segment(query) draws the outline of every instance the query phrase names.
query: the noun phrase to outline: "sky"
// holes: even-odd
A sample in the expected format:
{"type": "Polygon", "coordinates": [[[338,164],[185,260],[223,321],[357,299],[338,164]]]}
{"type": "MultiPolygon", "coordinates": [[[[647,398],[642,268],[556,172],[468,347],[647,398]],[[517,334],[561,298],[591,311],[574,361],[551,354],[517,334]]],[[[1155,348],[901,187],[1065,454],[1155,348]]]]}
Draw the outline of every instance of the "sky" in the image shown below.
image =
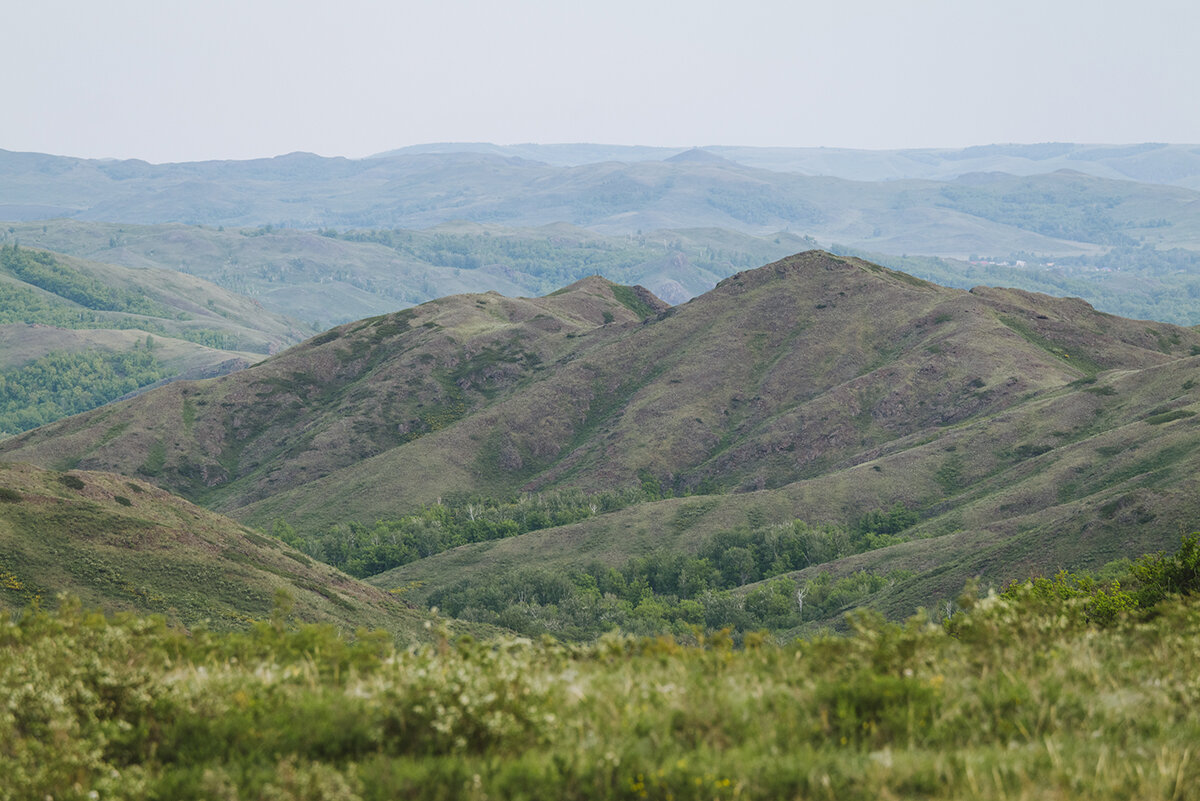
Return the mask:
{"type": "Polygon", "coordinates": [[[271,0],[37,0],[7,7],[0,70],[8,79],[0,109],[0,149],[94,158],[138,158],[153,162],[267,157],[295,151],[356,158],[409,145],[434,142],[552,143],[579,142],[668,146],[739,145],[885,149],[1058,141],[1200,143],[1200,4],[1192,0],[745,0],[604,0],[442,0],[435,2],[271,0]]]}

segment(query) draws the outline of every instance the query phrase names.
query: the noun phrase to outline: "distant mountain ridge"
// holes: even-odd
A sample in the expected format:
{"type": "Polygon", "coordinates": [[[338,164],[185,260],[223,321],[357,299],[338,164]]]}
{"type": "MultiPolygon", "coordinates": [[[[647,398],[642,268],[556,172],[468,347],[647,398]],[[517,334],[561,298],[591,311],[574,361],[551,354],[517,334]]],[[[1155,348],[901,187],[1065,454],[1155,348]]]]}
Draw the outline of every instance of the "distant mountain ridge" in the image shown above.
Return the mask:
{"type": "MultiPolygon", "coordinates": [[[[484,151],[404,152],[356,161],[299,154],[250,161],[155,165],[138,162],[105,162],[0,151],[0,219],[25,220],[55,217],[144,224],[170,222],[213,225],[278,225],[295,228],[423,228],[457,220],[525,227],[564,222],[612,235],[667,228],[721,227],[757,234],[787,229],[833,242],[884,252],[958,256],[1023,251],[1051,254],[1090,253],[1102,246],[1143,241],[1157,246],[1200,248],[1200,207],[1196,190],[1157,183],[1136,183],[1116,168],[1102,170],[1104,177],[1083,174],[1087,158],[1033,159],[1020,148],[983,149],[973,158],[935,159],[955,166],[935,178],[910,178],[898,168],[893,180],[869,182],[800,171],[786,156],[751,159],[736,149],[705,148],[679,161],[679,150],[660,160],[604,161],[562,166],[497,153],[490,147],[484,151]],[[983,183],[968,176],[1009,168],[1017,174],[983,183]]],[[[1186,146],[1166,146],[1165,164],[1145,172],[1193,176],[1200,157],[1186,146]]],[[[1162,149],[1133,153],[1109,148],[1112,160],[1147,159],[1162,149]]]]}
{"type": "Polygon", "coordinates": [[[950,180],[970,173],[997,172],[1024,176],[1070,169],[1100,177],[1169,184],[1200,190],[1200,145],[1151,143],[1121,145],[1058,143],[1026,144],[997,144],[956,148],[930,148],[875,150],[829,147],[757,147],[716,145],[688,148],[571,144],[538,144],[443,143],[411,146],[379,154],[373,158],[423,153],[475,152],[517,157],[559,166],[575,166],[606,161],[665,161],[687,152],[703,152],[748,166],[775,171],[836,177],[860,181],[877,181],[911,179],[950,180]]]}

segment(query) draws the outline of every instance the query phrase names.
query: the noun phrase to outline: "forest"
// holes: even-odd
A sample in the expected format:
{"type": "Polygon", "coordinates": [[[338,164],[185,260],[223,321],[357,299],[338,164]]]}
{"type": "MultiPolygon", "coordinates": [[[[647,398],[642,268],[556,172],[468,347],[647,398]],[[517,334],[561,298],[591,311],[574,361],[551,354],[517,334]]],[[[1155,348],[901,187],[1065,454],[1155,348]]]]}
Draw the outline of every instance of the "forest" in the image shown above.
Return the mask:
{"type": "Polygon", "coordinates": [[[0,371],[0,436],[18,433],[64,417],[94,408],[171,375],[157,360],[153,352],[153,336],[147,335],[141,347],[125,351],[114,351],[95,349],[76,352],[53,352],[19,366],[0,371]]]}

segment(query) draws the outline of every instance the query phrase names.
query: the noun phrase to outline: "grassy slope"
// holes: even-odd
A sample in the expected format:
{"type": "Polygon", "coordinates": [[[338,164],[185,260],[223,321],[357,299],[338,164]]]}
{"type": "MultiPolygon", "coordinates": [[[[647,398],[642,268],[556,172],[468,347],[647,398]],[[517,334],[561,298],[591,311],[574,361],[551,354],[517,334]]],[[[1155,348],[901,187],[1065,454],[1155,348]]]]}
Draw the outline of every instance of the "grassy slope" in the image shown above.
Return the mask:
{"type": "MultiPolygon", "coordinates": [[[[262,308],[260,304],[195,277],[166,269],[121,267],[25,248],[14,261],[28,265],[11,269],[8,259],[18,252],[6,252],[6,261],[0,265],[0,296],[5,302],[0,313],[0,370],[15,370],[56,353],[84,357],[95,353],[124,354],[134,351],[152,356],[153,375],[140,378],[141,382],[178,377],[199,378],[226,374],[245,367],[303,338],[303,326],[262,308]],[[41,275],[22,272],[32,265],[41,275]]],[[[29,410],[33,420],[51,420],[60,412],[43,403],[29,410]]],[[[15,373],[9,380],[20,386],[22,376],[15,373]]],[[[100,397],[109,401],[123,389],[100,397]]],[[[17,422],[15,431],[30,424],[17,422]]],[[[25,414],[19,406],[11,411],[25,414]]]]}
{"type": "MultiPolygon", "coordinates": [[[[208,384],[177,386],[11,441],[8,457],[139,471],[262,525],[282,516],[299,527],[392,516],[450,492],[500,493],[563,486],[602,488],[650,483],[666,488],[716,487],[744,492],[642,505],[567,527],[459,549],[376,578],[386,588],[414,579],[440,580],[534,562],[565,566],[598,557],[616,564],[657,547],[695,548],[702,537],[723,529],[793,520],[847,523],[868,510],[902,501],[923,516],[913,542],[849,559],[833,571],[905,565],[950,594],[971,574],[1003,579],[1015,571],[1082,565],[1169,545],[1195,514],[1195,357],[1186,356],[1200,343],[1198,331],[1101,315],[1082,302],[1008,290],[951,291],[870,264],[813,252],[731,278],[707,296],[640,322],[609,284],[596,280],[540,301],[507,300],[495,295],[459,297],[337,329],[246,373],[208,384]],[[623,314],[624,324],[602,325],[605,314],[623,314]]],[[[909,600],[893,587],[896,609],[909,600]]]]}
{"type": "Polygon", "coordinates": [[[341,497],[365,519],[396,512],[407,498],[429,503],[444,491],[541,489],[555,486],[620,487],[649,480],[666,488],[756,489],[779,486],[864,461],[889,442],[938,436],[948,426],[993,414],[1040,392],[1053,390],[1103,367],[1123,367],[1169,361],[1151,330],[1158,332],[1176,357],[1200,339],[1188,329],[1124,321],[1096,313],[1084,304],[1013,292],[969,293],[944,289],[857,262],[810,255],[729,279],[716,290],[649,324],[627,328],[586,355],[559,365],[547,378],[433,436],[384,453],[312,485],[315,495],[300,491],[275,497],[248,511],[252,520],[267,521],[278,515],[331,523],[314,498],[341,497]]]}
{"type": "Polygon", "coordinates": [[[359,627],[382,629],[407,642],[418,639],[425,616],[393,598],[307,557],[276,540],[258,535],[229,519],[190,504],[144,482],[110,474],[90,472],[57,473],[23,465],[0,462],[0,609],[17,610],[36,600],[49,607],[63,591],[110,612],[123,610],[162,614],[173,622],[192,625],[206,621],[214,628],[242,627],[270,616],[277,590],[284,589],[295,598],[295,613],[300,620],[331,623],[349,634],[359,627]]]}
{"type": "Polygon", "coordinates": [[[545,373],[565,353],[578,348],[582,331],[602,339],[662,304],[650,295],[644,304],[634,290],[617,290],[601,279],[584,279],[565,291],[543,299],[511,299],[495,294],[446,298],[421,307],[336,328],[244,373],[210,383],[180,383],[139,398],[5,444],[8,449],[32,447],[21,456],[50,464],[109,469],[152,476],[165,486],[232,508],[307,482],[386,450],[433,436],[500,395],[509,394],[545,373]]]}
{"type": "Polygon", "coordinates": [[[826,571],[839,578],[861,570],[882,573],[905,569],[916,574],[879,592],[869,603],[900,617],[936,598],[952,598],[970,576],[995,584],[1034,573],[1102,566],[1107,561],[1171,547],[1200,517],[1200,416],[1155,423],[1165,409],[1200,412],[1200,395],[1184,387],[1200,369],[1200,358],[1188,358],[1140,371],[1113,372],[1094,384],[1068,388],[990,417],[953,427],[926,443],[915,437],[890,443],[870,461],[777,489],[720,497],[690,497],[640,505],[567,526],[455,549],[370,578],[371,583],[387,588],[423,581],[427,591],[477,575],[491,575],[532,565],[565,570],[595,561],[616,566],[659,549],[693,552],[718,531],[804,519],[810,522],[848,523],[867,509],[887,507],[899,500],[922,513],[923,521],[905,534],[911,541],[801,570],[791,576],[804,581],[826,571]],[[947,495],[945,467],[955,464],[958,485],[947,495]],[[1088,391],[1113,386],[1113,395],[1088,391]]]}
{"type": "MultiPolygon", "coordinates": [[[[186,340],[190,332],[213,332],[224,336],[229,350],[268,354],[299,341],[306,331],[294,321],[266,310],[254,300],[221,288],[200,278],[157,266],[128,267],[53,253],[53,259],[66,270],[118,292],[134,293],[147,299],[159,311],[149,314],[84,309],[77,303],[27,283],[0,269],[0,280],[16,291],[34,294],[44,302],[47,314],[73,310],[83,313],[86,319],[72,328],[106,330],[106,322],[114,329],[133,329],[140,322],[157,336],[167,336],[186,340]]],[[[25,323],[42,323],[48,321],[36,318],[21,321],[25,323]]],[[[23,246],[22,251],[36,250],[23,246]]]]}
{"type": "Polygon", "coordinates": [[[705,291],[729,273],[778,258],[806,246],[802,237],[782,233],[766,239],[723,229],[656,231],[634,237],[607,237],[565,223],[520,229],[460,222],[447,223],[428,230],[387,232],[394,246],[370,240],[371,232],[360,232],[365,241],[350,241],[291,229],[219,229],[178,224],[140,225],[53,219],[36,223],[13,223],[11,235],[0,231],[0,238],[129,267],[155,267],[186,272],[252,298],[273,311],[326,327],[453,294],[494,290],[509,296],[536,296],[602,269],[614,282],[645,285],[670,302],[680,302],[705,291]]]}

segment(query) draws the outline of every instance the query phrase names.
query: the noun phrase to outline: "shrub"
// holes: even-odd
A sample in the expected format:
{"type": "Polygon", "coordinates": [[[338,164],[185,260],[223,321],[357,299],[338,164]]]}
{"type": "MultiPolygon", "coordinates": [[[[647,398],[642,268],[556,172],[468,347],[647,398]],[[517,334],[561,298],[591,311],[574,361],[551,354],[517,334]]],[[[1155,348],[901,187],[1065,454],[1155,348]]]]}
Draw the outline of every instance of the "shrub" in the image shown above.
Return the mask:
{"type": "Polygon", "coordinates": [[[1200,592],[1200,534],[1183,537],[1179,551],[1171,557],[1160,554],[1144,556],[1132,566],[1131,572],[1141,585],[1136,597],[1142,607],[1151,607],[1169,595],[1188,595],[1200,592]]]}

